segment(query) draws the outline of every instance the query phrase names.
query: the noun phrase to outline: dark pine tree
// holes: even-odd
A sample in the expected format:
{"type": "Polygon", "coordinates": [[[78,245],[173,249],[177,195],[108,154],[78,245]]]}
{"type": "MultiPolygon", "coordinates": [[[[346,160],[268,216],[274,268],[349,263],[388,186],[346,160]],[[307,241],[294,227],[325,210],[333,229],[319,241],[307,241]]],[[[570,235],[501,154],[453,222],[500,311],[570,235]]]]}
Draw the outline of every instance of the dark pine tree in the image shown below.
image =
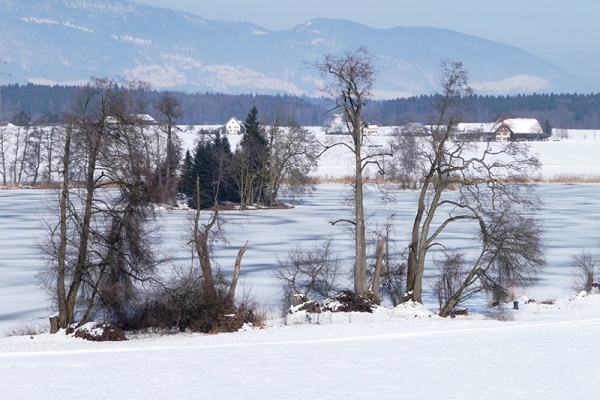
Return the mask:
{"type": "Polygon", "coordinates": [[[546,134],[552,134],[552,127],[548,119],[547,118],[543,124],[543,132],[546,134]]]}
{"type": "Polygon", "coordinates": [[[188,171],[186,175],[183,191],[188,198],[188,202],[189,206],[195,209],[197,205],[198,194],[197,187],[201,190],[199,194],[201,208],[207,208],[213,206],[215,202],[230,201],[237,201],[237,197],[232,185],[233,179],[231,176],[231,165],[233,156],[228,139],[220,136],[219,132],[216,132],[213,140],[202,141],[197,144],[194,157],[190,159],[188,171]]]}
{"type": "Polygon", "coordinates": [[[248,175],[245,181],[249,183],[249,187],[246,188],[246,194],[244,197],[250,202],[261,202],[265,199],[266,193],[266,186],[268,174],[268,158],[269,154],[268,141],[262,133],[260,124],[258,120],[258,112],[256,107],[253,107],[248,114],[244,124],[245,130],[240,144],[240,148],[236,153],[236,157],[243,157],[247,166],[244,173],[248,175]]]}

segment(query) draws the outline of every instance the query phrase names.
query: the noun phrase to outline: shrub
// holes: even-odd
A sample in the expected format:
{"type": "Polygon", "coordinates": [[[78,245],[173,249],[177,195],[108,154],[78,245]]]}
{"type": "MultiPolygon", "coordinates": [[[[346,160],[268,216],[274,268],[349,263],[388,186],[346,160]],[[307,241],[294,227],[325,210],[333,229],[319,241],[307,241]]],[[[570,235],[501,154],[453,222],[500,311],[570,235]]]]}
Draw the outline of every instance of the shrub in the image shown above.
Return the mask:
{"type": "Polygon", "coordinates": [[[131,314],[129,319],[124,323],[124,330],[146,330],[157,328],[169,331],[178,331],[183,332],[187,330],[194,332],[209,333],[232,332],[237,331],[247,324],[257,327],[263,327],[265,318],[264,313],[259,310],[258,303],[249,296],[244,296],[243,300],[231,302],[227,301],[225,292],[220,289],[215,297],[209,296],[202,286],[189,289],[181,289],[173,291],[164,290],[137,307],[131,314]]]}
{"type": "Polygon", "coordinates": [[[571,265],[573,269],[572,287],[578,291],[584,290],[589,294],[597,282],[598,278],[596,268],[597,260],[589,250],[582,250],[580,253],[571,255],[571,265]]]}

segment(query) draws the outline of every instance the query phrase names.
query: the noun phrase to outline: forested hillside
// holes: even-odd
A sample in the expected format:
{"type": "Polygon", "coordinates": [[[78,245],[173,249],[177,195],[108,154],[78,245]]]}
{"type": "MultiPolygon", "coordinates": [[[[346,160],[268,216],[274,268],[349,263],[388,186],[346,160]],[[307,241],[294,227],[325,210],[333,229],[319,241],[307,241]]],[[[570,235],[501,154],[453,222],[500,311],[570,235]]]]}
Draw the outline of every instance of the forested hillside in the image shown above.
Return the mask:
{"type": "MultiPolygon", "coordinates": [[[[292,114],[298,124],[310,126],[321,125],[324,119],[324,112],[312,99],[283,95],[255,95],[251,94],[239,95],[216,93],[196,93],[172,92],[180,103],[184,115],[176,121],[180,124],[223,124],[233,116],[243,119],[251,108],[255,106],[261,111],[261,116],[269,118],[277,113],[288,116],[292,114]]],[[[3,116],[5,120],[10,121],[21,110],[34,119],[45,114],[56,114],[68,109],[68,102],[75,96],[76,86],[51,86],[30,84],[24,85],[13,84],[1,87],[3,116]]],[[[153,90],[145,94],[145,104],[140,104],[140,113],[147,113],[158,119],[158,112],[154,107],[158,102],[163,93],[153,90]]]]}
{"type": "MultiPolygon", "coordinates": [[[[532,117],[544,122],[547,118],[552,126],[576,129],[592,129],[600,127],[600,93],[587,94],[540,94],[509,96],[481,96],[475,95],[468,98],[468,108],[465,113],[466,122],[489,122],[497,116],[532,117]]],[[[219,93],[195,93],[173,92],[178,100],[185,115],[176,122],[183,124],[224,124],[232,115],[242,119],[252,107],[256,106],[262,117],[270,117],[278,113],[286,116],[292,114],[298,124],[308,126],[323,125],[326,119],[325,110],[320,99],[282,95],[235,95],[219,93]]],[[[66,108],[69,100],[73,97],[76,86],[19,85],[1,86],[3,118],[9,122],[18,112],[23,111],[34,119],[47,113],[56,114],[66,108]]],[[[432,96],[421,96],[409,98],[372,102],[369,108],[370,122],[379,125],[395,125],[413,121],[427,123],[431,108],[432,96]]],[[[147,93],[147,104],[141,106],[141,111],[156,117],[158,112],[154,107],[162,93],[154,90],[147,93]]]]}
{"type": "MultiPolygon", "coordinates": [[[[466,99],[467,107],[464,114],[468,122],[488,122],[494,120],[498,116],[530,117],[535,118],[542,122],[548,119],[552,127],[561,127],[573,129],[592,129],[600,127],[600,93],[590,94],[540,94],[509,96],[471,96],[466,99]]],[[[431,106],[432,96],[420,96],[406,99],[399,99],[386,101],[379,103],[379,118],[382,125],[392,125],[406,121],[427,122],[428,116],[432,111],[431,106]]]]}

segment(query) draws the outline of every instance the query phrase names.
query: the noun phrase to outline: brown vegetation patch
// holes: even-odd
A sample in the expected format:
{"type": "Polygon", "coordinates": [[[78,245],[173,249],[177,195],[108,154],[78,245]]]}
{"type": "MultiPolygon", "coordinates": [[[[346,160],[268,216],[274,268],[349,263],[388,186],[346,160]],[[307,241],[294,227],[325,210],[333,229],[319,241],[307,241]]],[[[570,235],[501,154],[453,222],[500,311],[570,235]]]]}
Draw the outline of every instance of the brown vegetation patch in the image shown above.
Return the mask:
{"type": "Polygon", "coordinates": [[[104,342],[105,341],[126,341],[127,339],[124,332],[121,328],[111,325],[98,323],[91,326],[87,325],[77,328],[74,332],[74,337],[90,341],[104,342]]]}
{"type": "Polygon", "coordinates": [[[357,294],[349,290],[343,290],[342,292],[330,299],[326,299],[322,308],[323,311],[338,312],[366,312],[371,313],[373,312],[372,308],[377,305],[373,301],[357,294]]]}
{"type": "Polygon", "coordinates": [[[469,312],[468,313],[468,308],[464,308],[466,309],[460,309],[454,310],[450,312],[450,317],[452,318],[456,318],[456,316],[468,316],[469,312]]]}
{"type": "Polygon", "coordinates": [[[187,330],[194,332],[215,334],[213,333],[232,332],[240,330],[246,324],[250,324],[255,328],[264,327],[265,315],[259,308],[258,304],[252,300],[238,302],[234,304],[219,296],[213,298],[205,293],[202,289],[198,289],[170,295],[164,294],[142,305],[134,311],[124,325],[126,330],[140,331],[155,329],[183,332],[187,330]]]}

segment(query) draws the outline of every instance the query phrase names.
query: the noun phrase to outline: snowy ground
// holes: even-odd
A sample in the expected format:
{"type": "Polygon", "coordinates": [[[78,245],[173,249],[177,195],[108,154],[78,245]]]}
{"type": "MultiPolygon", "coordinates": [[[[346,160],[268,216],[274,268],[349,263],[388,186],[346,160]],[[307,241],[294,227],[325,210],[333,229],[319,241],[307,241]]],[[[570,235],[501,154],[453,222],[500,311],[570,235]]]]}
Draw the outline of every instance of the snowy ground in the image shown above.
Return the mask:
{"type": "Polygon", "coordinates": [[[420,399],[561,399],[594,398],[597,393],[596,381],[600,367],[600,294],[552,305],[523,304],[518,311],[505,310],[516,320],[504,322],[486,319],[441,319],[420,308],[401,307],[394,313],[387,311],[365,318],[348,323],[291,326],[210,336],[194,334],[143,338],[114,343],[93,343],[61,335],[20,336],[0,339],[0,392],[5,399],[46,398],[113,398],[134,399],[149,398],[263,399],[268,398],[287,399],[310,398],[328,399],[351,398],[361,399],[384,398],[420,399]]]}
{"type": "MultiPolygon", "coordinates": [[[[600,243],[600,184],[542,184],[538,192],[544,200],[541,217],[545,219],[548,266],[539,284],[520,293],[540,301],[557,299],[554,305],[521,302],[519,311],[505,310],[503,322],[478,315],[450,320],[430,316],[437,306],[431,298],[425,299],[428,309],[406,308],[382,311],[373,316],[347,315],[342,323],[330,323],[330,317],[322,315],[319,325],[280,326],[280,320],[270,319],[270,329],[212,336],[188,335],[137,338],[123,343],[92,343],[60,335],[0,337],[0,399],[117,396],[121,398],[362,398],[385,397],[393,398],[520,399],[564,399],[595,396],[595,382],[600,366],[600,295],[574,299],[570,284],[569,255],[582,248],[597,249],[600,243]]],[[[229,212],[229,245],[217,248],[224,272],[229,272],[238,249],[248,238],[251,242],[242,264],[242,280],[276,313],[280,293],[268,273],[297,241],[316,241],[334,234],[341,253],[350,259],[352,241],[343,228],[326,223],[347,213],[341,202],[345,188],[341,185],[320,185],[314,197],[300,202],[294,209],[229,212]]],[[[46,327],[50,309],[48,300],[38,287],[35,274],[45,266],[36,242],[42,240],[41,217],[45,212],[44,203],[51,192],[31,190],[0,191],[0,336],[23,327],[46,327]]],[[[544,176],[567,173],[600,174],[600,143],[588,131],[575,138],[575,131],[567,141],[532,143],[544,164],[544,176]]],[[[377,191],[371,190],[366,203],[372,227],[391,210],[397,212],[396,227],[399,243],[403,243],[414,207],[415,192],[397,192],[397,203],[382,206],[377,191]]],[[[164,212],[165,246],[178,256],[178,263],[187,263],[187,255],[181,247],[188,217],[185,212],[164,212]]],[[[340,176],[348,174],[342,155],[325,159],[318,174],[340,176]]],[[[448,232],[446,239],[464,242],[471,239],[470,233],[459,229],[448,232]]],[[[487,313],[483,299],[471,307],[487,313]]]]}

